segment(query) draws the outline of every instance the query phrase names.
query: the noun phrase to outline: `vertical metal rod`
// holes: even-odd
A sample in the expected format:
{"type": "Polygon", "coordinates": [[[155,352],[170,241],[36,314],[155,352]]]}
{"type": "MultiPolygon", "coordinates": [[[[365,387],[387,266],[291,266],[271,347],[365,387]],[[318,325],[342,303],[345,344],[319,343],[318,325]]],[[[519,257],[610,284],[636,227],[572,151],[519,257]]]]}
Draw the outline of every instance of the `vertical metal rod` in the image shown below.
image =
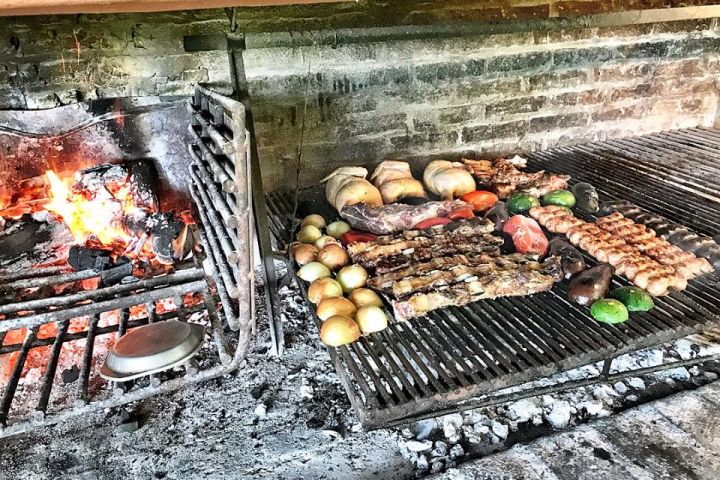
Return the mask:
{"type": "Polygon", "coordinates": [[[44,414],[46,413],[50,395],[52,390],[55,375],[63,344],[63,342],[69,326],[69,321],[64,321],[58,323],[56,336],[51,351],[47,366],[43,377],[41,390],[38,402],[35,410],[44,414]]]}
{"type": "Polygon", "coordinates": [[[81,406],[88,403],[88,388],[90,373],[92,366],[92,362],[95,338],[96,330],[99,320],[99,314],[94,314],[90,319],[88,323],[88,329],[86,338],[86,342],[81,365],[76,400],[75,399],[76,405],[81,406]]]}
{"type": "Polygon", "coordinates": [[[0,425],[7,426],[7,422],[11,406],[25,363],[29,351],[40,327],[35,327],[27,332],[23,345],[17,356],[15,365],[6,385],[4,393],[0,402],[0,425]]]}

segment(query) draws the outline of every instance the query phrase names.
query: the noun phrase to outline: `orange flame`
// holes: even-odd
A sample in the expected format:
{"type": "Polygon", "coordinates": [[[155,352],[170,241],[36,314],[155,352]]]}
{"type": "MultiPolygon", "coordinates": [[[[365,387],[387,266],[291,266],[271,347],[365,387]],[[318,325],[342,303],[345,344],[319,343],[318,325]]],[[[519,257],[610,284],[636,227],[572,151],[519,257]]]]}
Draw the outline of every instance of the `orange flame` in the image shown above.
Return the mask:
{"type": "Polygon", "coordinates": [[[45,173],[49,184],[50,201],[44,206],[47,210],[62,218],[63,222],[67,225],[77,243],[83,244],[89,239],[93,237],[104,245],[122,244],[126,245],[132,240],[132,236],[123,228],[121,223],[122,213],[134,208],[131,197],[128,193],[126,188],[121,188],[116,192],[104,198],[97,198],[87,199],[72,192],[70,186],[71,180],[61,180],[54,171],[50,170],[45,173]]]}

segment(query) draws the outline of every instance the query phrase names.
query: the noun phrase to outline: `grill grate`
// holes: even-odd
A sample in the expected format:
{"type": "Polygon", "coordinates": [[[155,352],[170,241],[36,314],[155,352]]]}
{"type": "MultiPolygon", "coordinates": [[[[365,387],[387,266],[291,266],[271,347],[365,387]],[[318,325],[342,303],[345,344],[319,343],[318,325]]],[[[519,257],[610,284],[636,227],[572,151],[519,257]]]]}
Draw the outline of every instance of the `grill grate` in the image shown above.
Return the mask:
{"type": "MultiPolygon", "coordinates": [[[[613,358],[619,355],[683,337],[716,325],[720,306],[716,275],[707,275],[690,282],[687,290],[656,299],[656,308],[647,313],[634,313],[630,321],[620,325],[605,325],[592,320],[587,309],[567,301],[567,283],[557,283],[551,291],[529,297],[516,297],[479,301],[464,307],[447,308],[408,322],[392,322],[385,331],[367,336],[352,345],[328,349],[352,402],[364,426],[371,428],[402,423],[412,419],[460,410],[487,403],[489,394],[507,387],[516,386],[565,370],[613,358]]],[[[716,152],[720,145],[720,130],[694,129],[569,147],[528,155],[529,169],[571,174],[573,182],[588,181],[597,187],[602,199],[626,199],[711,236],[720,233],[716,213],[720,199],[715,194],[720,168],[716,152]]],[[[288,216],[292,211],[290,194],[275,193],[267,200],[272,212],[271,230],[281,242],[288,239],[288,216]]],[[[332,212],[318,187],[301,192],[300,215],[314,212],[328,215],[332,212]],[[317,212],[319,204],[325,205],[325,210],[317,212]]],[[[627,285],[625,280],[615,276],[614,286],[627,285]]]]}

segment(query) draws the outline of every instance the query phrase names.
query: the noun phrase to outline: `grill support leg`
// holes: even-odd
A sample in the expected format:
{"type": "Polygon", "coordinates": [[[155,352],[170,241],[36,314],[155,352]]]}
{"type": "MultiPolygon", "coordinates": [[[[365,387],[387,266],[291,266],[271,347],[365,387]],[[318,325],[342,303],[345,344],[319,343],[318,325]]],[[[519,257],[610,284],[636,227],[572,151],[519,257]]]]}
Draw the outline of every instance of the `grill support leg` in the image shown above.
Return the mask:
{"type": "Polygon", "coordinates": [[[606,379],[609,377],[611,366],[612,366],[613,358],[609,358],[604,360],[601,375],[602,378],[606,379]]]}

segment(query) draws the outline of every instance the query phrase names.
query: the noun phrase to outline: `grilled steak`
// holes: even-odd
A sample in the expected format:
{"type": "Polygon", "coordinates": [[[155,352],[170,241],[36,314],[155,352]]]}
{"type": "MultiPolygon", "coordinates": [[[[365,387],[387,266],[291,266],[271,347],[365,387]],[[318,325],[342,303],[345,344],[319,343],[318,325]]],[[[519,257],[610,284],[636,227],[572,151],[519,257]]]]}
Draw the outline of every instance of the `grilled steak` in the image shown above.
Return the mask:
{"type": "Polygon", "coordinates": [[[466,203],[459,200],[452,201],[435,201],[423,203],[419,205],[393,204],[384,205],[379,207],[371,207],[364,204],[358,204],[344,207],[339,214],[355,229],[376,234],[389,234],[410,229],[415,225],[424,220],[436,217],[447,217],[452,211],[469,207],[466,203]]]}
{"type": "Polygon", "coordinates": [[[567,181],[571,178],[567,175],[557,175],[547,174],[543,171],[529,173],[521,171],[518,167],[524,168],[525,160],[517,156],[512,159],[478,160],[462,159],[463,162],[480,183],[485,185],[488,189],[496,193],[501,198],[506,198],[515,192],[523,191],[535,196],[541,196],[553,190],[567,188],[567,181]]]}
{"type": "Polygon", "coordinates": [[[541,264],[533,260],[516,258],[511,260],[510,256],[502,258],[506,263],[501,265],[494,263],[487,266],[483,272],[476,275],[446,286],[435,285],[429,293],[415,293],[406,299],[392,302],[396,320],[407,320],[411,318],[424,315],[433,310],[450,306],[461,306],[482,299],[490,299],[506,296],[523,296],[549,290],[555,281],[560,278],[560,257],[550,257],[541,264]]]}

